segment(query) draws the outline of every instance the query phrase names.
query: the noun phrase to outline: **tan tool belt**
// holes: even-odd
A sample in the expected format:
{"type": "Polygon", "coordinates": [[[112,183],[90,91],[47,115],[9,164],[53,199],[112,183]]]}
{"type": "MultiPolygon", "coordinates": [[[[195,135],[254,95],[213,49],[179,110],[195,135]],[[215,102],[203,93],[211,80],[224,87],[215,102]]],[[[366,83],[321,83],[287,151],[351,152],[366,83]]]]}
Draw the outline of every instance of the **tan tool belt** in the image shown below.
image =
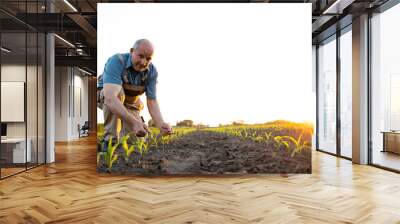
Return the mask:
{"type": "MultiPolygon", "coordinates": [[[[122,86],[123,88],[118,96],[122,96],[124,106],[129,109],[136,110],[143,110],[144,106],[143,103],[139,103],[138,101],[141,94],[142,95],[145,91],[145,86],[138,86],[124,83],[122,86]]],[[[104,96],[102,90],[102,88],[98,88],[97,91],[97,107],[101,109],[103,109],[104,103],[104,96]]]]}

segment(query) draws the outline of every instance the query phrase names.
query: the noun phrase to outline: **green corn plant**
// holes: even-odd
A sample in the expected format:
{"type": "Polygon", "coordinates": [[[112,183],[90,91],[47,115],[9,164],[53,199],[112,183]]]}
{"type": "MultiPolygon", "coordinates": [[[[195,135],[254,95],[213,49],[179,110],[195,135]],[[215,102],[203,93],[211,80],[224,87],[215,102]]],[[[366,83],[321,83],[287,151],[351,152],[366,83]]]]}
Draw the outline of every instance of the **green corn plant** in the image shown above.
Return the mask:
{"type": "Polygon", "coordinates": [[[251,135],[253,136],[249,138],[255,142],[261,142],[265,139],[261,136],[258,136],[254,134],[251,135]]]}
{"type": "Polygon", "coordinates": [[[143,145],[144,141],[141,139],[139,139],[135,142],[136,144],[137,149],[141,156],[143,155],[143,145]]]}
{"type": "Polygon", "coordinates": [[[158,148],[159,138],[157,138],[157,136],[155,134],[151,133],[149,137],[150,137],[151,142],[153,143],[156,148],[158,148]]]}
{"type": "Polygon", "coordinates": [[[128,140],[130,136],[128,134],[124,136],[123,136],[121,140],[121,144],[123,149],[124,149],[124,153],[125,161],[128,162],[130,156],[134,151],[135,150],[134,145],[131,145],[129,148],[128,141],[128,140]]]}
{"type": "MultiPolygon", "coordinates": [[[[135,145],[137,149],[137,150],[140,154],[139,163],[140,165],[144,156],[147,152],[149,147],[149,142],[143,138],[138,138],[135,143],[135,145]]],[[[145,164],[144,163],[142,168],[145,168],[145,164]]]]}
{"type": "Polygon", "coordinates": [[[112,167],[115,161],[117,160],[118,156],[115,152],[119,145],[119,143],[117,143],[113,145],[112,140],[111,138],[108,143],[107,151],[102,153],[106,162],[107,168],[110,170],[112,167]]]}
{"type": "Polygon", "coordinates": [[[124,152],[126,153],[125,156],[126,161],[128,161],[130,156],[135,150],[134,145],[132,145],[124,152]]]}
{"type": "Polygon", "coordinates": [[[103,142],[104,138],[104,134],[102,133],[97,133],[97,138],[98,142],[103,142]]]}
{"type": "Polygon", "coordinates": [[[144,141],[143,146],[143,151],[145,155],[148,151],[151,145],[151,143],[147,141],[144,141]]]}
{"type": "Polygon", "coordinates": [[[136,146],[138,150],[138,151],[141,155],[143,157],[147,152],[149,147],[149,143],[148,142],[141,138],[136,141],[136,146]]]}
{"type": "Polygon", "coordinates": [[[243,129],[243,133],[242,137],[245,139],[249,136],[247,130],[245,129],[243,129]]]}
{"type": "Polygon", "coordinates": [[[168,144],[170,140],[170,136],[166,135],[167,136],[162,136],[161,139],[163,144],[168,144]]]}
{"type": "Polygon", "coordinates": [[[163,151],[165,151],[166,136],[164,136],[160,135],[161,142],[163,151]]]}
{"type": "Polygon", "coordinates": [[[241,131],[236,129],[237,130],[229,130],[228,129],[227,134],[232,135],[237,137],[241,137],[241,131]]]}
{"type": "Polygon", "coordinates": [[[250,138],[254,139],[258,137],[257,132],[256,131],[252,131],[251,133],[250,131],[250,138]]]}
{"type": "Polygon", "coordinates": [[[264,138],[266,142],[270,140],[272,137],[273,132],[271,131],[269,132],[264,133],[264,138]]]}
{"type": "Polygon", "coordinates": [[[282,136],[285,138],[289,140],[293,143],[294,147],[293,152],[292,150],[291,157],[292,157],[297,153],[304,149],[304,148],[308,148],[307,141],[305,141],[301,142],[302,135],[301,133],[297,140],[291,136],[282,136]]]}
{"type": "Polygon", "coordinates": [[[274,139],[274,145],[278,150],[283,144],[287,150],[289,147],[289,143],[287,141],[283,140],[284,136],[275,136],[274,139]]]}

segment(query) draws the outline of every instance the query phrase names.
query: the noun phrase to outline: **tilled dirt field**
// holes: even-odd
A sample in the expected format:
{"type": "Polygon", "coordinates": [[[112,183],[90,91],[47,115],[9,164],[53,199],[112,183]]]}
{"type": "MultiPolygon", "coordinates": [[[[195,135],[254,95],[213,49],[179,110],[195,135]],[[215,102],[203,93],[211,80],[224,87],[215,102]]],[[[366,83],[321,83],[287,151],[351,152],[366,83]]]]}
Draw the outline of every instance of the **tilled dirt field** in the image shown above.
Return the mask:
{"type": "MultiPolygon", "coordinates": [[[[277,150],[273,145],[262,143],[258,143],[251,140],[243,140],[239,138],[220,133],[208,131],[194,131],[168,144],[152,148],[143,157],[137,152],[132,153],[128,162],[121,155],[111,169],[110,173],[133,174],[173,175],[214,174],[278,173],[311,173],[311,154],[310,150],[304,150],[291,157],[291,151],[284,149],[277,150]]],[[[107,172],[104,161],[100,160],[98,167],[98,172],[107,172]]],[[[119,149],[118,153],[123,154],[123,150],[119,149]]]]}

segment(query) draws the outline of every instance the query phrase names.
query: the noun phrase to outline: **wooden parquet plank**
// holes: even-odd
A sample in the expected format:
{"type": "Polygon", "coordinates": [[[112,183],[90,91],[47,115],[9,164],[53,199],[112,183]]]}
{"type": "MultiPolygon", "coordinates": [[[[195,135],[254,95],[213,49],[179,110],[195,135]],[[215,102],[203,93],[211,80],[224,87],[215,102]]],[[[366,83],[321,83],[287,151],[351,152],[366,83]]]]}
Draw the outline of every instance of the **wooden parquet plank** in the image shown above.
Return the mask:
{"type": "Polygon", "coordinates": [[[307,223],[393,223],[400,224],[400,200],[395,200],[400,198],[400,175],[368,166],[355,165],[348,161],[317,152],[313,152],[313,175],[262,175],[211,177],[197,176],[177,177],[152,177],[99,174],[96,171],[96,141],[93,136],[66,144],[57,144],[56,153],[57,162],[43,166],[4,180],[0,182],[0,223],[158,223],[307,223]]]}

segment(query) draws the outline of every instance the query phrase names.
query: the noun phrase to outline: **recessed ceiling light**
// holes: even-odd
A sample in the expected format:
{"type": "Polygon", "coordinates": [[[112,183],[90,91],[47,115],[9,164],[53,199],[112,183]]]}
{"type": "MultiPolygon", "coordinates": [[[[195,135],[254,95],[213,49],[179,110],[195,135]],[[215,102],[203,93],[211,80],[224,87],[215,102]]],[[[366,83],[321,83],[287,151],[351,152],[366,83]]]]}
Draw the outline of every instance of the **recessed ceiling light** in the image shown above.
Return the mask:
{"type": "Polygon", "coordinates": [[[75,48],[75,45],[74,45],[65,39],[60,36],[56,34],[53,35],[68,45],[74,48],[75,48]]]}
{"type": "Polygon", "coordinates": [[[327,8],[322,14],[342,14],[344,9],[354,2],[356,0],[337,0],[327,8]]]}
{"type": "Polygon", "coordinates": [[[64,1],[73,11],[78,12],[78,10],[69,2],[67,1],[69,0],[64,0],[64,1]]]}
{"type": "Polygon", "coordinates": [[[91,76],[92,74],[87,71],[82,69],[78,67],[78,71],[79,70],[82,72],[91,76]]]}
{"type": "Polygon", "coordinates": [[[1,47],[1,51],[3,51],[7,53],[10,53],[12,51],[4,47],[1,47]]]}

